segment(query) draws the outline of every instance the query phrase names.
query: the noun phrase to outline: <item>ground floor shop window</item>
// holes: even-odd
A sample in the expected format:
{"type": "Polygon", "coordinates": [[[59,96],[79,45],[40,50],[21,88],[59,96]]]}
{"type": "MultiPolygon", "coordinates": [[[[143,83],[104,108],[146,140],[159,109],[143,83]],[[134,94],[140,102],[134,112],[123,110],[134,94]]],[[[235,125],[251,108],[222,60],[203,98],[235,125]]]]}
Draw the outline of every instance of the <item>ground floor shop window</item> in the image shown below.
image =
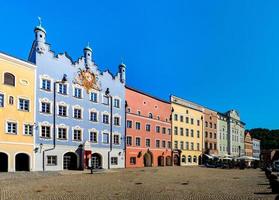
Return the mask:
{"type": "Polygon", "coordinates": [[[136,163],[136,157],[130,157],[130,163],[131,165],[135,165],[136,163]]]}
{"type": "Polygon", "coordinates": [[[111,157],[111,164],[114,165],[118,165],[118,158],[116,157],[111,157]]]}
{"type": "Polygon", "coordinates": [[[52,166],[56,166],[57,164],[57,156],[47,156],[47,165],[52,166]]]}

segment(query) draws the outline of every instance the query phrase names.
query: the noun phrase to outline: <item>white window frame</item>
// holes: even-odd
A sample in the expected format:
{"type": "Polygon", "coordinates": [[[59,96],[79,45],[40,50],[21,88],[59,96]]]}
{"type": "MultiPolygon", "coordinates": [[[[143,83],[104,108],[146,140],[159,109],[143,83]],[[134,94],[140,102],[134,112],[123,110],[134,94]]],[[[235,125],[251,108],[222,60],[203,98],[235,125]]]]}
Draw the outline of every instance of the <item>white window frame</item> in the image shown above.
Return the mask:
{"type": "Polygon", "coordinates": [[[5,126],[6,128],[5,127],[6,134],[14,135],[18,135],[18,121],[12,120],[6,120],[5,126]],[[16,125],[15,128],[16,132],[15,133],[11,132],[8,132],[8,123],[11,123],[16,125]]]}

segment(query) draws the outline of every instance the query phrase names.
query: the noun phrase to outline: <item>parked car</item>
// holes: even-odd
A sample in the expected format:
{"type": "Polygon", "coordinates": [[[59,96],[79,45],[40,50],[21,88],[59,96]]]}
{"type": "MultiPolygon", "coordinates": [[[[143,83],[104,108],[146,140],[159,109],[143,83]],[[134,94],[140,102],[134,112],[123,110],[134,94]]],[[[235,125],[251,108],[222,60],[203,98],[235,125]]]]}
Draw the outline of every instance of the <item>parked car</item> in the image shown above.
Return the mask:
{"type": "Polygon", "coordinates": [[[272,171],[277,172],[279,172],[279,160],[277,160],[273,162],[272,167],[272,171]]]}

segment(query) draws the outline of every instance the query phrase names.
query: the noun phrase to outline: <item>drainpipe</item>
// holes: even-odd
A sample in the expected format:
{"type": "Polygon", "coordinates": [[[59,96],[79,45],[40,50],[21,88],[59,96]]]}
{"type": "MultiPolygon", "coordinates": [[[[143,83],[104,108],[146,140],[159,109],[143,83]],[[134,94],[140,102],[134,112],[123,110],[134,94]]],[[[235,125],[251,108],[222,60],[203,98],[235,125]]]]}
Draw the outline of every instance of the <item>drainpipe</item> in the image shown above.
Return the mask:
{"type": "Polygon", "coordinates": [[[111,163],[110,162],[111,158],[112,146],[112,128],[113,118],[112,114],[113,116],[112,103],[113,103],[112,100],[112,95],[111,97],[109,89],[108,87],[105,93],[107,97],[108,96],[110,99],[110,150],[108,152],[108,169],[112,168],[111,167],[111,163]]]}
{"type": "Polygon", "coordinates": [[[173,150],[173,131],[172,129],[173,125],[172,127],[173,123],[172,117],[174,110],[173,106],[172,108],[171,106],[171,113],[170,117],[171,125],[171,152],[172,166],[174,165],[174,161],[173,150]]]}
{"type": "Polygon", "coordinates": [[[126,160],[127,162],[126,157],[126,149],[127,151],[126,146],[127,148],[126,143],[126,139],[127,131],[126,126],[127,114],[126,110],[127,111],[128,104],[126,100],[125,102],[125,110],[124,121],[125,119],[124,128],[125,126],[124,133],[124,150],[125,154],[124,163],[124,168],[126,168],[126,160]]]}

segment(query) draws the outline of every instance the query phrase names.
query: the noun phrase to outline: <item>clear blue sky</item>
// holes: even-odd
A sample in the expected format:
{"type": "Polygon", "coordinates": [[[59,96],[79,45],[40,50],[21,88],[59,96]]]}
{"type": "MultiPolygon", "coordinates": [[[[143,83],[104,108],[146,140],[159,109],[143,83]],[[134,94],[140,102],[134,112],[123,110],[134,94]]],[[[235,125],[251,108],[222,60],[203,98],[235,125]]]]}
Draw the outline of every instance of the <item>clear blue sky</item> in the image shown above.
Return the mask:
{"type": "Polygon", "coordinates": [[[247,123],[247,128],[259,127],[274,128],[279,128],[279,100],[279,83],[278,79],[279,69],[279,1],[242,0],[226,1],[212,1],[163,0],[153,1],[147,0],[133,1],[127,0],[95,1],[77,1],[73,3],[69,1],[25,1],[25,3],[18,1],[11,0],[1,2],[0,23],[0,50],[15,56],[26,59],[34,37],[33,29],[37,22],[37,16],[41,16],[47,33],[47,40],[52,46],[56,53],[67,51],[75,60],[82,55],[82,50],[89,40],[94,52],[94,59],[101,69],[109,68],[115,73],[122,57],[127,66],[127,81],[128,85],[145,91],[159,97],[167,99],[171,93],[222,112],[233,108],[238,110],[243,121],[247,123]]]}

